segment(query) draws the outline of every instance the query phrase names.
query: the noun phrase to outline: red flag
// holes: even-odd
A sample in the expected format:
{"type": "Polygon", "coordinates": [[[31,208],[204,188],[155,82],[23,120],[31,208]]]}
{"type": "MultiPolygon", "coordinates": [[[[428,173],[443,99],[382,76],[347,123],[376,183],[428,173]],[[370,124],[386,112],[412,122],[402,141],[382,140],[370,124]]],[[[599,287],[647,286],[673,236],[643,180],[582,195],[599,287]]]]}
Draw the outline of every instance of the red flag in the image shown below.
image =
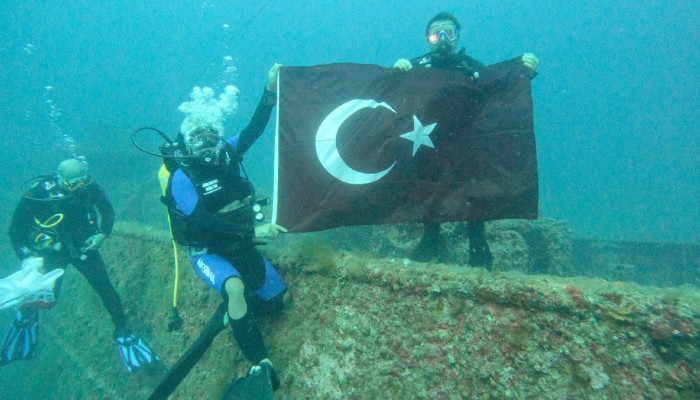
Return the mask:
{"type": "Polygon", "coordinates": [[[323,230],[339,226],[419,222],[437,222],[537,217],[538,201],[537,167],[530,78],[518,57],[480,70],[481,77],[474,82],[462,72],[416,68],[407,72],[371,65],[337,64],[308,67],[285,67],[280,71],[275,163],[275,188],[272,221],[296,232],[323,230]]]}

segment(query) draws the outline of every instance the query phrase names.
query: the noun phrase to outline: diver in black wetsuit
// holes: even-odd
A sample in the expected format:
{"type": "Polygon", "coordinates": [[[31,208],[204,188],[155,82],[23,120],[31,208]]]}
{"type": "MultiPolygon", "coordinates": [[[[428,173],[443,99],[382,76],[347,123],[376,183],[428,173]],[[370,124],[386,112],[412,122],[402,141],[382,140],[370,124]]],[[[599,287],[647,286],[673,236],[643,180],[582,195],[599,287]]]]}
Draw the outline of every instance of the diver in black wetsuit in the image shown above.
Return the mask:
{"type": "MultiPolygon", "coordinates": [[[[465,47],[456,52],[461,26],[457,18],[452,13],[442,12],[431,18],[426,27],[426,37],[430,53],[409,60],[402,58],[396,61],[393,67],[403,71],[407,71],[414,67],[463,70],[472,79],[478,79],[480,70],[484,64],[466,54],[465,47]]],[[[493,259],[485,235],[485,222],[478,220],[468,221],[469,251],[469,265],[480,266],[490,269],[493,259]]],[[[428,261],[443,254],[446,245],[440,233],[440,223],[425,223],[423,236],[413,255],[415,261],[428,261]]],[[[525,53],[522,57],[522,62],[531,72],[532,77],[535,76],[539,61],[535,55],[530,53],[525,53]]]]}
{"type": "MultiPolygon", "coordinates": [[[[102,302],[111,317],[114,327],[114,336],[120,355],[130,373],[145,365],[159,359],[145,343],[130,332],[120,298],[110,281],[99,249],[112,231],[114,220],[114,210],[102,188],[89,176],[86,164],[78,159],[69,159],[60,163],[54,175],[39,177],[37,182],[23,195],[11,218],[9,233],[13,246],[19,258],[40,257],[44,259],[44,267],[49,270],[64,268],[70,263],[85,277],[102,302]]],[[[16,312],[16,318],[6,339],[2,356],[5,363],[16,359],[29,358],[33,355],[32,347],[36,345],[36,325],[38,321],[36,306],[25,305],[16,312]],[[33,339],[26,346],[17,346],[16,340],[23,340],[28,337],[33,339]]],[[[60,289],[60,279],[55,288],[56,296],[60,289]]]]}

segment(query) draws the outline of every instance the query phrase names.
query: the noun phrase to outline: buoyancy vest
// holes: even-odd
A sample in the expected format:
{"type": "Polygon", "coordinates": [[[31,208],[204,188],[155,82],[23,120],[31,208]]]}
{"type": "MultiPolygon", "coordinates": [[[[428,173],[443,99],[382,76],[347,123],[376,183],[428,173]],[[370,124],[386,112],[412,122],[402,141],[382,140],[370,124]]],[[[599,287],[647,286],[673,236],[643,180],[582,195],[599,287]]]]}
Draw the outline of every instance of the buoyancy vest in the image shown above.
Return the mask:
{"type": "Polygon", "coordinates": [[[47,176],[41,178],[23,197],[22,201],[27,205],[26,214],[23,218],[25,222],[14,228],[25,232],[20,234],[26,237],[22,241],[24,246],[37,254],[45,257],[54,252],[65,250],[72,256],[77,256],[85,240],[99,231],[99,217],[95,205],[96,198],[102,195],[102,189],[95,183],[91,181],[83,188],[74,192],[67,192],[60,189],[55,176],[47,176]]]}
{"type": "Polygon", "coordinates": [[[446,58],[435,57],[432,53],[417,57],[411,60],[412,65],[415,67],[419,67],[439,69],[450,69],[461,70],[463,71],[474,80],[478,79],[478,73],[480,69],[484,67],[484,64],[472,57],[466,54],[465,48],[463,48],[446,58]]]}
{"type": "MultiPolygon", "coordinates": [[[[252,204],[256,201],[253,188],[247,177],[241,176],[240,158],[232,146],[226,144],[220,156],[218,165],[212,166],[181,166],[181,170],[191,181],[207,212],[215,214],[229,222],[250,226],[248,237],[252,235],[254,231],[252,204]]],[[[163,199],[163,203],[168,207],[173,237],[177,243],[181,245],[202,247],[207,246],[215,246],[221,244],[222,238],[214,232],[207,232],[197,228],[177,207],[172,192],[172,182],[174,173],[169,178],[163,199]]],[[[239,239],[245,239],[247,235],[242,235],[239,239]]]]}

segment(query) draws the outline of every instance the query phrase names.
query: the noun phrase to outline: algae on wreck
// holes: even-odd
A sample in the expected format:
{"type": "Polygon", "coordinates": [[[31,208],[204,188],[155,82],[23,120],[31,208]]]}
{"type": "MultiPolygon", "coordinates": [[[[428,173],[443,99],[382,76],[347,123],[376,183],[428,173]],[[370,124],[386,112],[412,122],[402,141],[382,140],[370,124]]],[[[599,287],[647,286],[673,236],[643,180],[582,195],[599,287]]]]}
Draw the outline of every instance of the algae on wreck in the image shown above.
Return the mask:
{"type": "MultiPolygon", "coordinates": [[[[307,265],[285,246],[299,238],[287,238],[261,248],[281,272],[295,298],[290,308],[279,314],[261,319],[261,327],[283,385],[275,399],[358,399],[605,398],[691,398],[699,392],[698,290],[652,288],[639,285],[579,277],[559,277],[504,271],[496,274],[480,269],[439,263],[425,264],[398,258],[368,257],[366,253],[322,250],[333,269],[307,265]]],[[[166,235],[119,224],[104,250],[109,272],[124,301],[129,320],[161,356],[161,366],[131,375],[124,372],[113,345],[108,320],[98,300],[76,271],[68,270],[61,300],[54,309],[41,314],[42,341],[35,361],[3,366],[3,377],[21,375],[38,383],[49,370],[54,377],[50,390],[44,384],[24,389],[25,398],[145,398],[198,333],[221,300],[196,279],[187,260],[181,260],[179,309],[184,322],[181,331],[167,331],[167,318],[172,302],[172,249],[166,235]]],[[[247,366],[228,329],[218,336],[212,346],[173,394],[172,399],[217,398],[234,377],[245,374],[247,366]]],[[[9,385],[0,389],[0,396],[8,398],[9,385]]]]}

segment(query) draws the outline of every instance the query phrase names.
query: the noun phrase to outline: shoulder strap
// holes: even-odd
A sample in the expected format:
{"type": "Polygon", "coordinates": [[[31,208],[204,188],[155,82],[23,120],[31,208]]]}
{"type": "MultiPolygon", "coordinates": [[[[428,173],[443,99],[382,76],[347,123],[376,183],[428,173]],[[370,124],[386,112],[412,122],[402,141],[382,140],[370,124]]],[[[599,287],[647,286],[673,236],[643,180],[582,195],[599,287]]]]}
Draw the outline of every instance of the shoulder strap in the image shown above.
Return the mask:
{"type": "Polygon", "coordinates": [[[478,69],[484,66],[481,62],[466,54],[466,50],[463,46],[455,56],[460,61],[458,61],[461,68],[472,80],[476,80],[479,78],[479,74],[478,69]]]}
{"type": "Polygon", "coordinates": [[[168,211],[172,211],[177,212],[175,205],[174,199],[172,193],[172,183],[174,174],[169,171],[165,165],[162,165],[159,171],[158,176],[159,181],[161,189],[161,195],[160,199],[161,203],[167,207],[168,211]]]}

